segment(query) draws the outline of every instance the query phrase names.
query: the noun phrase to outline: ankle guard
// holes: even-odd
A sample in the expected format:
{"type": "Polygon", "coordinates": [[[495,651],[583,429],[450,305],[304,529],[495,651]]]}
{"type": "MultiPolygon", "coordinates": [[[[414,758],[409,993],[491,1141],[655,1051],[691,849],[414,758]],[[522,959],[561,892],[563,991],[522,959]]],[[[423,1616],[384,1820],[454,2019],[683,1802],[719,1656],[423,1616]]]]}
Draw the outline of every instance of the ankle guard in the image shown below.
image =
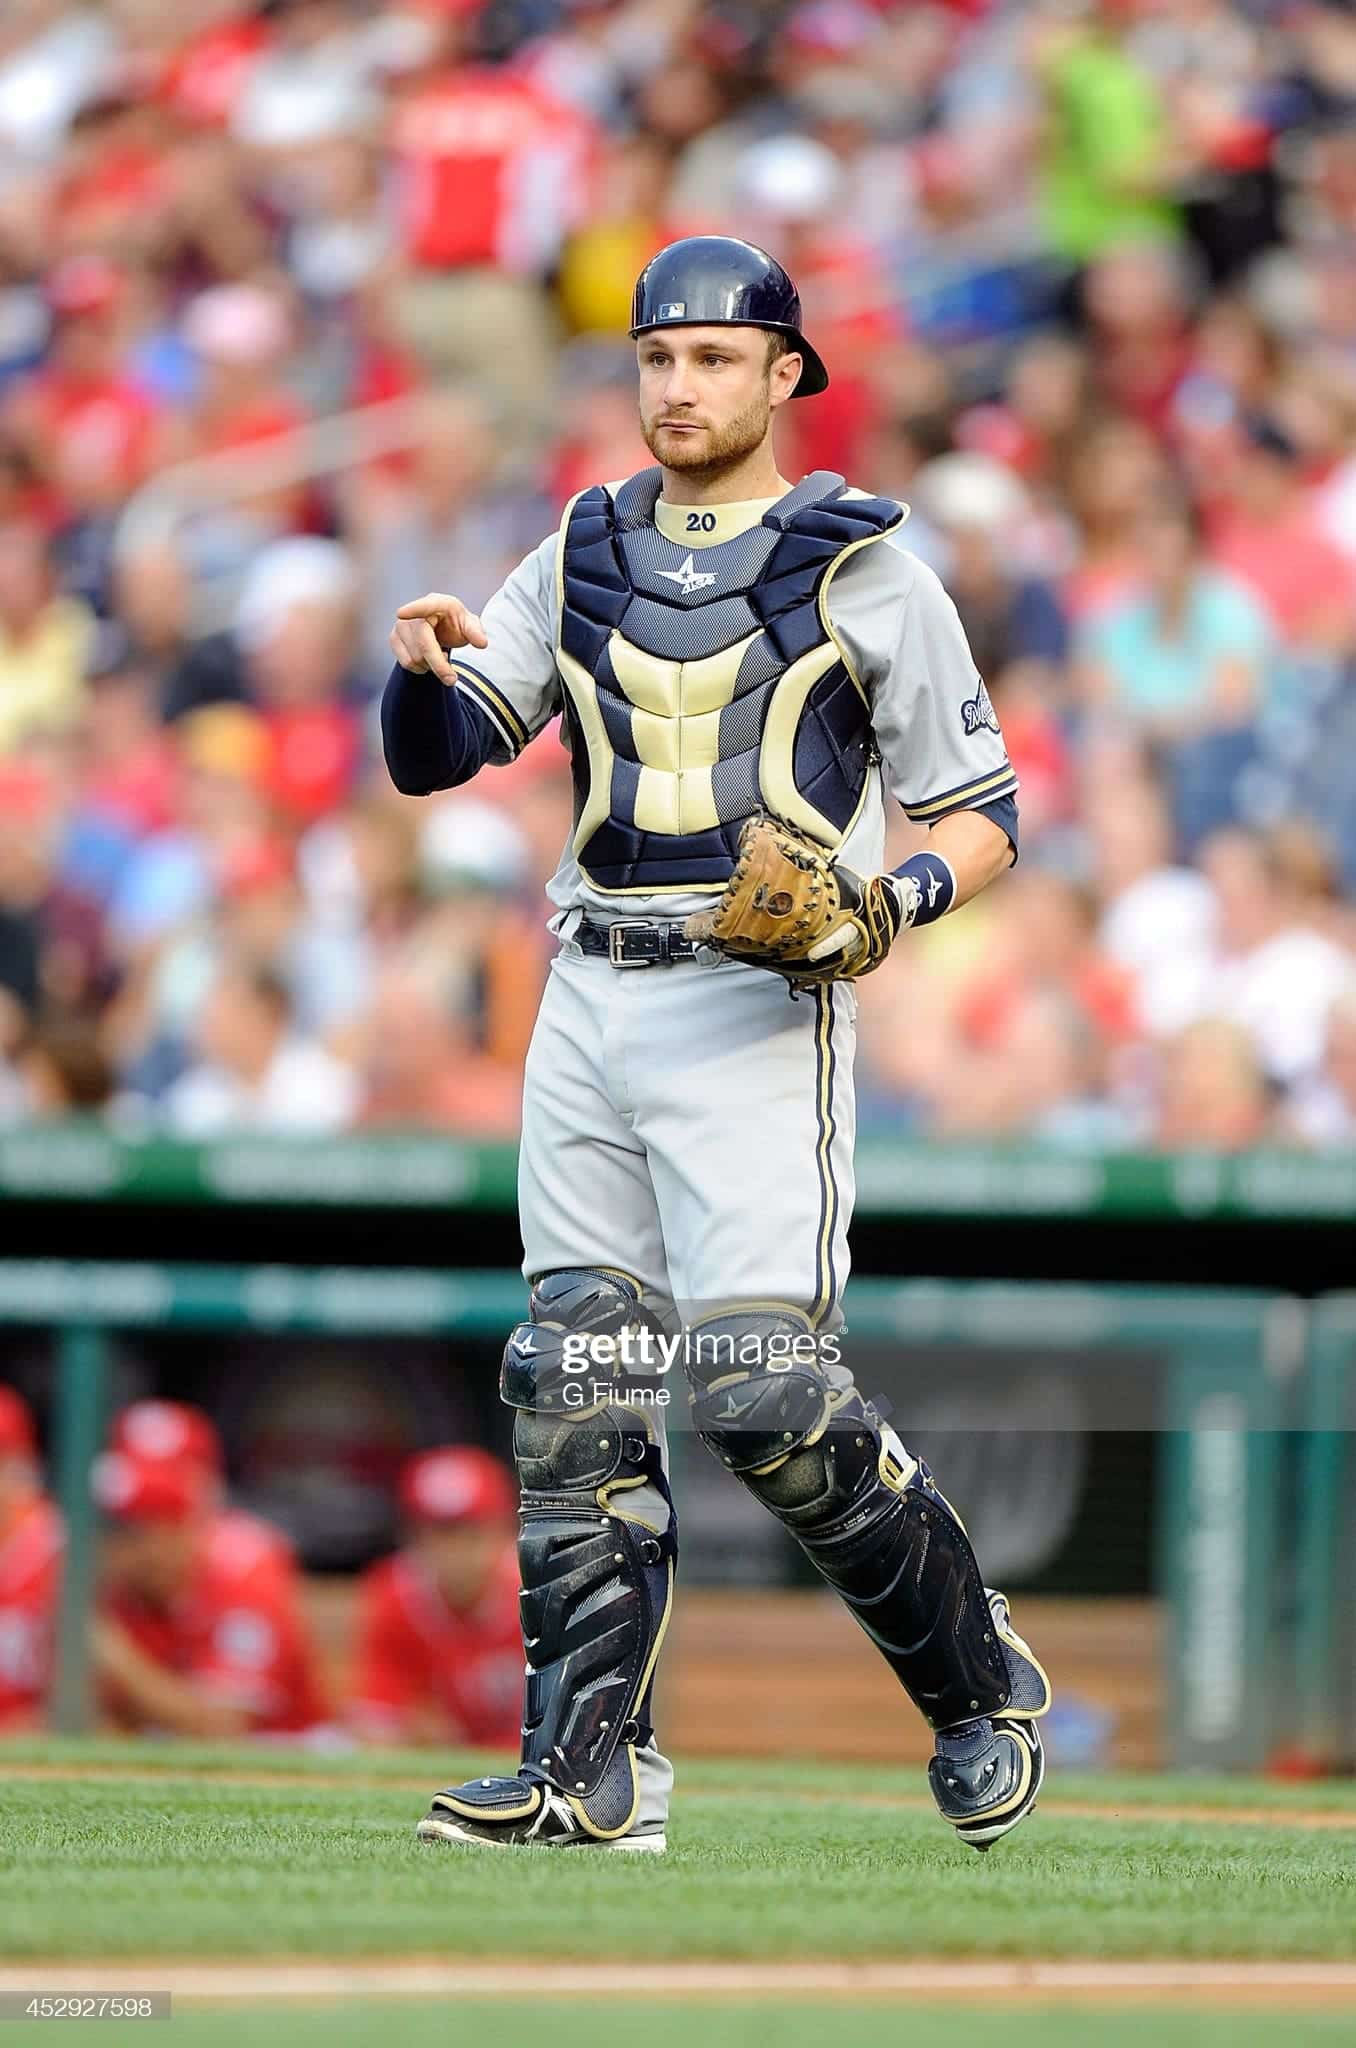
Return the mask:
{"type": "Polygon", "coordinates": [[[567,1796],[584,1829],[600,1837],[622,1834],[632,1823],[638,1798],[635,1747],[650,1739],[649,1704],[654,1670],[668,1617],[676,1558],[676,1520],[663,1463],[662,1441],[652,1415],[618,1404],[571,1405],[570,1396],[589,1392],[595,1376],[565,1350],[571,1334],[611,1337],[646,1320],[636,1288],[619,1276],[593,1271],[550,1274],[532,1293],[530,1319],[511,1334],[501,1373],[501,1397],[517,1410],[513,1443],[520,1480],[520,1604],[527,1662],[522,1778],[543,1781],[567,1796]]]}
{"type": "MultiPolygon", "coordinates": [[[[777,1357],[768,1340],[802,1333],[791,1365],[745,1364],[696,1385],[694,1422],[704,1441],[790,1532],[824,1579],[835,1588],[934,1730],[993,1715],[1032,1719],[1049,1705],[1049,1686],[1039,1665],[996,1622],[965,1528],[920,1461],[914,1460],[857,1389],[845,1366],[818,1362],[805,1319],[782,1312],[728,1315],[699,1326],[702,1331],[738,1329],[762,1340],[762,1359],[777,1357]]],[[[735,1344],[736,1357],[750,1348],[747,1341],[735,1344]]]]}
{"type": "Polygon", "coordinates": [[[1044,1779],[1045,1757],[1034,1721],[1006,1718],[995,1721],[983,1719],[937,1735],[935,1755],[929,1767],[929,1783],[940,1814],[971,1847],[983,1852],[1021,1823],[1034,1807],[1044,1779]]]}

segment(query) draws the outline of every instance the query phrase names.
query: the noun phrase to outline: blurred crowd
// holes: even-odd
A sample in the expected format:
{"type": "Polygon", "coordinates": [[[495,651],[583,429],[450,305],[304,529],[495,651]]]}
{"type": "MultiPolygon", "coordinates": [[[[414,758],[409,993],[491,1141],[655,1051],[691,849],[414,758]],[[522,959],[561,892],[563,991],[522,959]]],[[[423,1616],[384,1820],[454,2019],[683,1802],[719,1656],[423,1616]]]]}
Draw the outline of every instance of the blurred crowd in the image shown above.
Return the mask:
{"type": "Polygon", "coordinates": [[[549,948],[541,891],[571,824],[565,754],[553,733],[467,791],[422,804],[396,797],[382,772],[373,723],[394,604],[433,587],[480,605],[578,487],[643,467],[626,312],[635,271],[676,233],[732,230],[770,247],[796,276],[832,388],[784,417],[783,474],[824,467],[913,506],[904,538],[942,574],[957,603],[1021,776],[1022,861],[968,911],[903,946],[862,994],[862,1120],[867,1131],[1037,1138],[1057,1145],[1344,1145],[1356,1135],[1356,781],[1344,741],[1356,728],[1356,14],[1348,0],[266,0],[10,0],[0,15],[0,1123],[89,1110],[171,1133],[407,1127],[512,1137],[524,1050],[549,948]]]}
{"type": "MultiPolygon", "coordinates": [[[[323,1745],[456,1742],[512,1749],[518,1743],[524,1675],[518,1609],[515,1482],[504,1466],[478,1447],[445,1446],[409,1458],[398,1479],[403,1544],[360,1576],[347,1641],[321,1643],[295,1553],[281,1529],[227,1501],[220,1440],[205,1412],[185,1404],[147,1399],[121,1409],[91,1476],[99,1527],[88,1649],[95,1718],[105,1731],[214,1740],[256,1735],[323,1745]]],[[[58,1676],[56,1642],[65,1548],[61,1515],[43,1487],[33,1416],[15,1390],[0,1384],[0,1738],[28,1735],[47,1726],[58,1676]]]]}

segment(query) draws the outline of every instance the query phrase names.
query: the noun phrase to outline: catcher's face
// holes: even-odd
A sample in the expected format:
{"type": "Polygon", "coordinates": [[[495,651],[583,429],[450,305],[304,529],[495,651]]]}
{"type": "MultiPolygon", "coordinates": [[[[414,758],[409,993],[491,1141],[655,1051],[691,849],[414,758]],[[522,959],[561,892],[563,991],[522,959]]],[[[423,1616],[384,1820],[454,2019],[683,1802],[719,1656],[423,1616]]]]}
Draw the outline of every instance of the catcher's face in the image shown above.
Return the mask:
{"type": "Polygon", "coordinates": [[[652,455],[666,468],[687,473],[719,471],[743,461],[767,440],[774,411],[792,395],[803,359],[792,350],[770,359],[769,334],[761,328],[716,325],[651,330],[637,338],[641,430],[652,455]]]}

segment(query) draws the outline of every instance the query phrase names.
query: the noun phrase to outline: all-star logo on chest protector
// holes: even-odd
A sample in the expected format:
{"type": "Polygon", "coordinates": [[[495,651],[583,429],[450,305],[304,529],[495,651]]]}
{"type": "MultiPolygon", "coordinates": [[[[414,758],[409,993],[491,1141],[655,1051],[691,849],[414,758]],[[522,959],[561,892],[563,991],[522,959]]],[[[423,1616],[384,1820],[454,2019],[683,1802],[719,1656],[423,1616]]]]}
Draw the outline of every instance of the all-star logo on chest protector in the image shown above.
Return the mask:
{"type": "Polygon", "coordinates": [[[817,471],[778,501],[756,526],[702,549],[703,566],[653,523],[663,475],[654,467],[611,492],[600,486],[581,493],[566,513],[559,557],[560,621],[557,654],[575,787],[574,855],[588,883],[603,893],[678,893],[721,888],[730,874],[741,828],[752,814],[769,809],[831,848],[841,844],[866,795],[873,750],[868,704],[831,635],[822,592],[845,557],[902,523],[902,508],[889,500],[848,497],[842,477],[817,471]]]}
{"type": "Polygon", "coordinates": [[[698,591],[713,587],[717,580],[715,573],[695,571],[693,552],[689,552],[684,562],[675,570],[661,570],[657,572],[664,580],[676,583],[681,589],[684,596],[689,596],[698,591]]]}

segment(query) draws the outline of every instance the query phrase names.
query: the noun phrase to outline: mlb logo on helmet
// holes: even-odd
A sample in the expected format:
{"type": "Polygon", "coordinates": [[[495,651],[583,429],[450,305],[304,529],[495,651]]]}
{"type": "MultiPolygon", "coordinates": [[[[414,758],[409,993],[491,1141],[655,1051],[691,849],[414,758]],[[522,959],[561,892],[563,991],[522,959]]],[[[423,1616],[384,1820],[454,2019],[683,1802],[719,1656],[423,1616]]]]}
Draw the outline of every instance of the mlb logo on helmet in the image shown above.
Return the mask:
{"type": "Polygon", "coordinates": [[[633,296],[630,332],[633,338],[652,328],[675,324],[755,326],[782,332],[802,358],[802,369],[792,395],[800,398],[824,390],[829,382],[825,365],[802,333],[799,295],[784,269],[764,251],[735,237],[697,236],[680,239],[651,258],[638,278],[633,296]]]}

